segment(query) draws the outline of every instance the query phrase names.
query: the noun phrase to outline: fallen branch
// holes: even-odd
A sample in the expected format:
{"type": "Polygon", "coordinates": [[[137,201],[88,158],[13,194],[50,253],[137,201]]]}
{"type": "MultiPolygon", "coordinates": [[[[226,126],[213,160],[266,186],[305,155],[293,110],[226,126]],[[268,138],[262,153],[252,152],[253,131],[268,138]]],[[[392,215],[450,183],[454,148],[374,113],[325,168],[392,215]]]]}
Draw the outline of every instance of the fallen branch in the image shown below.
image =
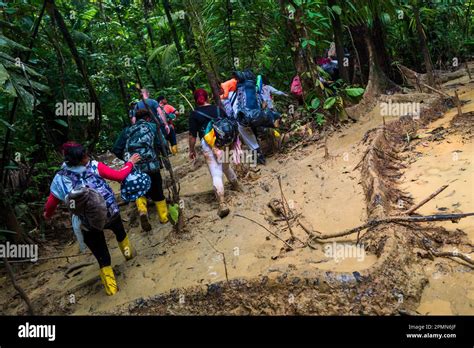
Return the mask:
{"type": "Polygon", "coordinates": [[[435,197],[440,193],[446,189],[449,185],[444,185],[441,187],[429,196],[411,208],[404,212],[404,215],[410,215],[422,206],[426,204],[427,202],[431,200],[435,197]]]}
{"type": "Polygon", "coordinates": [[[445,252],[437,251],[433,249],[428,250],[434,255],[432,256],[441,257],[458,258],[468,263],[469,264],[474,266],[474,260],[473,260],[468,256],[464,254],[457,252],[445,252]]]}
{"type": "Polygon", "coordinates": [[[419,83],[428,89],[433,91],[447,98],[451,98],[449,99],[453,98],[447,94],[424,83],[420,81],[419,83]]]}
{"type": "Polygon", "coordinates": [[[224,253],[216,249],[214,245],[202,234],[201,234],[202,236],[208,243],[214,251],[222,255],[223,259],[223,261],[225,272],[226,281],[229,282],[227,267],[227,265],[225,255],[224,253]]]}
{"type": "Polygon", "coordinates": [[[361,159],[358,163],[352,170],[353,171],[355,171],[363,162],[369,152],[371,148],[371,146],[369,146],[365,151],[361,159]]]}
{"type": "Polygon", "coordinates": [[[294,234],[291,228],[291,226],[289,220],[287,208],[290,209],[287,202],[283,192],[281,178],[281,176],[278,176],[278,181],[281,194],[281,197],[283,212],[284,217],[287,223],[290,234],[291,234],[292,240],[296,239],[295,238],[294,234]]]}
{"type": "Polygon", "coordinates": [[[455,89],[455,97],[455,101],[457,108],[458,116],[461,117],[463,113],[462,112],[461,103],[457,92],[455,89]]]}
{"type": "Polygon", "coordinates": [[[33,307],[30,300],[28,296],[22,288],[16,281],[15,276],[12,269],[7,257],[3,258],[5,266],[5,267],[10,278],[12,282],[13,287],[16,289],[22,299],[23,299],[27,306],[29,315],[35,315],[33,307]]]}
{"type": "Polygon", "coordinates": [[[294,250],[294,248],[284,240],[277,235],[271,231],[266,227],[262,224],[252,219],[237,213],[233,215],[239,217],[240,217],[248,220],[255,223],[256,224],[263,228],[269,233],[276,238],[283,242],[286,246],[292,250],[294,250]]]}
{"type": "MultiPolygon", "coordinates": [[[[63,256],[58,256],[39,258],[35,262],[42,261],[57,259],[64,259],[64,258],[68,259],[68,263],[69,262],[69,258],[83,256],[88,255],[92,255],[91,251],[86,253],[83,253],[71,255],[63,256]]],[[[20,260],[16,261],[8,261],[11,263],[18,263],[33,262],[30,260],[20,260]]]]}
{"type": "Polygon", "coordinates": [[[444,221],[450,221],[457,222],[457,220],[470,216],[474,216],[474,213],[464,213],[460,214],[447,214],[439,215],[417,216],[405,216],[391,217],[380,219],[368,221],[368,222],[355,228],[340,232],[332,234],[324,235],[316,235],[309,240],[312,241],[315,239],[323,240],[328,239],[340,237],[356,233],[368,228],[372,228],[381,224],[387,223],[408,222],[421,222],[444,221]]]}
{"type": "Polygon", "coordinates": [[[70,273],[81,268],[86,267],[95,263],[92,262],[82,262],[71,266],[66,270],[65,275],[66,278],[69,278],[69,273],[70,273]]]}

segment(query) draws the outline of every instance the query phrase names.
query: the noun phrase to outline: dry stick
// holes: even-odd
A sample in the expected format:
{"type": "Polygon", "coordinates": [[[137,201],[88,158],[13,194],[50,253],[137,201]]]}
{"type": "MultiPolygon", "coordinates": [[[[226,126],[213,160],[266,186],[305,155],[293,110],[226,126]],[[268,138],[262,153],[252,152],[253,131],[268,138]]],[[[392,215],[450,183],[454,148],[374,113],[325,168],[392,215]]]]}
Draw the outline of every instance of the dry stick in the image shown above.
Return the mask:
{"type": "Polygon", "coordinates": [[[65,272],[65,274],[66,278],[70,278],[68,277],[69,273],[70,273],[84,267],[86,267],[90,265],[94,264],[94,262],[82,262],[77,264],[76,264],[69,267],[65,272]]]}
{"type": "Polygon", "coordinates": [[[404,221],[409,222],[419,222],[442,221],[454,221],[470,216],[474,216],[474,213],[464,213],[460,214],[445,214],[439,215],[417,216],[404,216],[390,217],[381,219],[371,220],[366,223],[355,228],[332,234],[327,235],[315,236],[310,239],[310,241],[317,239],[322,240],[340,237],[359,232],[365,229],[377,226],[378,225],[386,223],[391,223],[404,221]]]}
{"type": "Polygon", "coordinates": [[[16,289],[20,296],[25,302],[27,306],[29,315],[35,315],[33,307],[30,300],[28,296],[25,292],[17,283],[12,269],[7,257],[3,258],[5,266],[5,267],[15,289],[16,289]]]}
{"type": "Polygon", "coordinates": [[[282,205],[283,209],[284,217],[287,223],[292,239],[294,240],[295,238],[293,231],[292,231],[288,217],[288,213],[286,208],[287,206],[287,202],[283,192],[281,180],[281,176],[278,176],[278,181],[281,194],[282,205]]]}
{"type": "Polygon", "coordinates": [[[470,80],[472,79],[468,64],[469,63],[465,62],[465,67],[469,77],[469,81],[470,80]]]}
{"type": "Polygon", "coordinates": [[[201,233],[202,237],[206,240],[213,250],[222,255],[223,257],[223,262],[225,271],[226,281],[229,282],[227,267],[225,255],[224,253],[216,249],[214,245],[201,233]]]}
{"type": "MultiPolygon", "coordinates": [[[[41,261],[57,259],[61,259],[65,258],[68,259],[73,257],[77,257],[87,255],[92,255],[91,251],[86,253],[83,253],[71,255],[61,256],[46,257],[42,258],[39,258],[35,261],[41,261]]],[[[21,260],[17,261],[10,261],[10,263],[18,263],[31,262],[31,260],[21,260]]]]}
{"type": "Polygon", "coordinates": [[[294,248],[284,240],[277,235],[271,231],[266,227],[262,224],[252,219],[237,213],[233,215],[239,217],[249,220],[250,221],[251,221],[265,229],[266,231],[276,238],[283,242],[286,246],[292,250],[294,250],[294,248]]]}
{"type": "Polygon", "coordinates": [[[352,171],[355,171],[363,162],[365,158],[369,152],[371,148],[371,146],[369,146],[365,151],[365,152],[358,164],[354,167],[352,171]]]}
{"type": "Polygon", "coordinates": [[[420,87],[420,82],[419,77],[417,73],[415,73],[415,78],[416,84],[420,92],[423,92],[421,86],[420,87]]]}
{"type": "Polygon", "coordinates": [[[324,145],[325,152],[324,159],[329,159],[330,157],[327,145],[327,134],[325,134],[324,145]]]}
{"type": "Polygon", "coordinates": [[[459,258],[468,263],[471,265],[474,265],[474,260],[473,260],[468,256],[464,254],[456,252],[443,252],[437,251],[433,249],[428,250],[435,256],[438,257],[454,257],[459,258]]]}
{"type": "Polygon", "coordinates": [[[458,114],[458,116],[462,116],[463,113],[462,112],[460,100],[458,94],[456,90],[455,93],[455,100],[457,108],[458,114]]]}
{"type": "Polygon", "coordinates": [[[449,185],[447,184],[448,185],[444,185],[437,190],[429,196],[411,208],[407,210],[402,214],[406,215],[410,215],[422,206],[426,204],[427,202],[431,200],[435,197],[440,193],[446,189],[449,185]]]}
{"type": "Polygon", "coordinates": [[[447,98],[452,98],[451,96],[437,89],[433,88],[433,87],[426,84],[422,82],[420,82],[420,84],[429,89],[447,98]]]}

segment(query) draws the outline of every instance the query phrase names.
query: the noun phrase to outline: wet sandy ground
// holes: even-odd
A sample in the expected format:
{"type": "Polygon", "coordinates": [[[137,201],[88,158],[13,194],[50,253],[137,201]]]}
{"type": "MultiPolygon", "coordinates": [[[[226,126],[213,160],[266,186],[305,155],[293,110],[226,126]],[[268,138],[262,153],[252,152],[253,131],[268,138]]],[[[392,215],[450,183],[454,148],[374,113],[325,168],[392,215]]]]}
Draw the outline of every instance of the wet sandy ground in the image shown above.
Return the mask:
{"type": "MultiPolygon", "coordinates": [[[[225,253],[229,279],[239,277],[250,278],[262,275],[274,276],[291,269],[304,272],[315,268],[336,271],[356,271],[370,267],[377,259],[375,255],[367,255],[362,261],[352,257],[341,261],[325,256],[323,244],[318,251],[306,248],[280,254],[282,243],[255,224],[233,214],[238,213],[262,223],[286,240],[289,236],[289,231],[283,231],[284,223],[280,222],[277,227],[272,227],[265,220],[273,215],[267,205],[271,198],[280,198],[277,175],[281,175],[286,198],[296,211],[303,214],[305,221],[315,229],[324,233],[331,233],[362,224],[366,219],[365,202],[358,170],[353,171],[366,147],[360,142],[366,131],[383,123],[378,107],[356,123],[335,133],[328,139],[329,159],[324,159],[324,150],[317,144],[295,151],[290,155],[280,154],[268,159],[267,165],[258,167],[259,171],[253,180],[244,181],[246,194],[226,191],[232,213],[222,221],[216,214],[217,208],[207,167],[203,166],[181,179],[181,190],[189,232],[178,239],[171,237],[171,226],[159,224],[154,208],[150,207],[150,215],[154,230],[148,234],[135,227],[129,227],[130,238],[138,250],[139,255],[131,261],[125,262],[111,233],[107,231],[108,242],[120,291],[113,297],[106,297],[98,276],[98,268],[91,256],[42,262],[18,273],[20,282],[34,302],[40,303],[44,313],[93,314],[99,312],[110,311],[139,299],[178,288],[206,284],[226,279],[221,252],[225,253]],[[85,260],[93,263],[65,277],[66,268],[85,260]],[[70,294],[75,295],[75,303],[70,303],[70,294]]],[[[464,143],[454,135],[442,143],[419,144],[414,150],[422,154],[405,172],[402,189],[412,194],[415,202],[425,197],[447,181],[451,185],[439,197],[420,209],[420,213],[433,213],[445,207],[452,211],[474,211],[472,167],[473,151],[472,142],[464,143]],[[459,155],[458,161],[451,161],[454,150],[459,155]]],[[[425,290],[418,312],[434,314],[473,314],[474,277],[472,272],[458,271],[456,263],[446,267],[446,262],[434,263],[425,269],[431,281],[425,290]]],[[[24,307],[5,276],[0,281],[0,307],[5,314],[15,314],[24,307]]],[[[181,139],[179,155],[172,159],[175,166],[187,165],[187,139],[181,139]]],[[[472,219],[464,219],[457,226],[446,222],[446,228],[462,228],[474,239],[472,219]]],[[[432,124],[426,132],[450,121],[455,112],[451,110],[440,120],[432,124]]],[[[69,255],[78,253],[78,246],[75,242],[54,255],[69,255]]],[[[122,217],[128,221],[133,204],[122,209],[122,217]]],[[[472,99],[472,95],[461,90],[460,99],[472,99]]],[[[295,226],[295,234],[302,239],[307,235],[295,226]]],[[[462,107],[466,112],[473,106],[472,102],[462,107]]],[[[352,244],[355,240],[348,237],[342,240],[352,244]]]]}
{"type": "MultiPolygon", "coordinates": [[[[431,132],[439,127],[449,128],[452,120],[457,114],[458,109],[454,108],[445,113],[444,117],[432,123],[425,129],[418,131],[421,139],[413,150],[414,161],[401,179],[403,190],[412,194],[415,202],[419,202],[445,184],[449,184],[448,188],[435,198],[419,209],[421,215],[448,213],[474,212],[474,141],[464,138],[460,133],[450,134],[438,141],[425,141],[431,132]]],[[[461,266],[455,262],[442,262],[438,259],[424,269],[429,277],[429,285],[425,288],[418,311],[422,314],[440,315],[445,314],[474,314],[474,271],[467,272],[465,267],[461,266]]],[[[456,225],[450,222],[441,222],[436,224],[449,230],[462,229],[474,244],[474,224],[472,218],[460,220],[456,225]]],[[[472,85],[458,87],[458,93],[461,100],[469,102],[462,106],[463,113],[474,112],[474,92],[472,85]]],[[[447,251],[455,251],[457,246],[453,245],[443,249],[447,251]]],[[[454,95],[453,89],[449,94],[454,95]]],[[[469,254],[474,258],[474,253],[469,254]]]]}

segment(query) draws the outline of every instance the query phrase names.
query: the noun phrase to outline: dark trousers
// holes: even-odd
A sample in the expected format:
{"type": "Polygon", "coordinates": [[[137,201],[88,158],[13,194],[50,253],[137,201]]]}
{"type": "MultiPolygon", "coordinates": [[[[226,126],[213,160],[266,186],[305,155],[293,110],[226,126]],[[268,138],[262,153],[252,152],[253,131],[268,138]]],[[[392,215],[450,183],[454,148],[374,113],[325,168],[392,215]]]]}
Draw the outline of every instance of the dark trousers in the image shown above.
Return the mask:
{"type": "Polygon", "coordinates": [[[152,173],[146,173],[150,176],[151,180],[151,186],[149,190],[146,195],[148,197],[154,201],[154,202],[161,201],[165,199],[164,192],[163,194],[162,178],[160,172],[161,171],[157,171],[152,173]]]}
{"type": "MultiPolygon", "coordinates": [[[[109,251],[106,242],[105,238],[104,231],[91,228],[90,227],[89,231],[83,231],[84,241],[98,261],[100,268],[106,267],[111,265],[111,259],[109,251]]],[[[118,242],[124,241],[126,234],[122,221],[120,214],[118,214],[114,217],[105,225],[104,229],[110,229],[115,235],[118,242]]]]}
{"type": "Polygon", "coordinates": [[[168,135],[164,126],[161,126],[161,130],[163,135],[168,142],[169,142],[171,146],[177,145],[176,133],[174,127],[175,126],[169,125],[170,132],[168,135]]]}

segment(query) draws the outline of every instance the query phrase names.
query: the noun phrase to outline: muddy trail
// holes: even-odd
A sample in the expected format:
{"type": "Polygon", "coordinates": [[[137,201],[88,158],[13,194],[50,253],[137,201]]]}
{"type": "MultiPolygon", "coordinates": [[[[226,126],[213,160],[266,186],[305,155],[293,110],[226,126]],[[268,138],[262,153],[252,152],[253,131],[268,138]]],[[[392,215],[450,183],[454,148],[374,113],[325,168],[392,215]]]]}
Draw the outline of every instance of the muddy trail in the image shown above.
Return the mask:
{"type": "MultiPolygon", "coordinates": [[[[474,314],[474,274],[472,265],[455,256],[460,254],[472,257],[474,238],[473,217],[468,217],[457,222],[385,223],[339,237],[327,238],[331,235],[363,224],[370,220],[402,215],[406,210],[444,185],[450,185],[416,212],[422,215],[474,212],[474,163],[473,126],[474,104],[473,83],[465,76],[443,84],[443,91],[452,96],[456,90],[462,103],[463,117],[457,116],[457,108],[452,102],[435,94],[416,93],[381,96],[376,107],[361,115],[357,122],[343,124],[322,139],[270,156],[267,165],[244,169],[240,173],[246,193],[225,190],[232,213],[223,220],[216,216],[217,207],[208,170],[202,159],[193,165],[187,159],[186,137],[182,135],[179,142],[180,153],[171,159],[180,180],[186,223],[186,232],[176,236],[169,224],[161,226],[154,210],[150,207],[153,230],[147,234],[139,228],[134,205],[122,206],[122,216],[139,256],[125,263],[110,230],[105,231],[120,292],[108,298],[103,290],[94,258],[88,254],[65,258],[50,258],[79,254],[78,244],[44,244],[38,264],[15,264],[18,281],[41,314],[136,314],[198,315],[235,314],[267,315],[278,314],[314,314],[323,315],[346,314],[474,314]],[[380,104],[389,100],[400,102],[420,102],[421,119],[381,117],[380,104]],[[328,256],[328,250],[337,250],[337,245],[350,253],[349,257],[328,256]],[[287,221],[280,212],[282,192],[288,203],[287,221]],[[453,253],[455,257],[441,257],[446,253],[453,253]]],[[[4,314],[24,314],[25,306],[3,273],[0,280],[0,305],[4,314]]],[[[112,164],[118,165],[109,155],[105,157],[112,164]]]]}

